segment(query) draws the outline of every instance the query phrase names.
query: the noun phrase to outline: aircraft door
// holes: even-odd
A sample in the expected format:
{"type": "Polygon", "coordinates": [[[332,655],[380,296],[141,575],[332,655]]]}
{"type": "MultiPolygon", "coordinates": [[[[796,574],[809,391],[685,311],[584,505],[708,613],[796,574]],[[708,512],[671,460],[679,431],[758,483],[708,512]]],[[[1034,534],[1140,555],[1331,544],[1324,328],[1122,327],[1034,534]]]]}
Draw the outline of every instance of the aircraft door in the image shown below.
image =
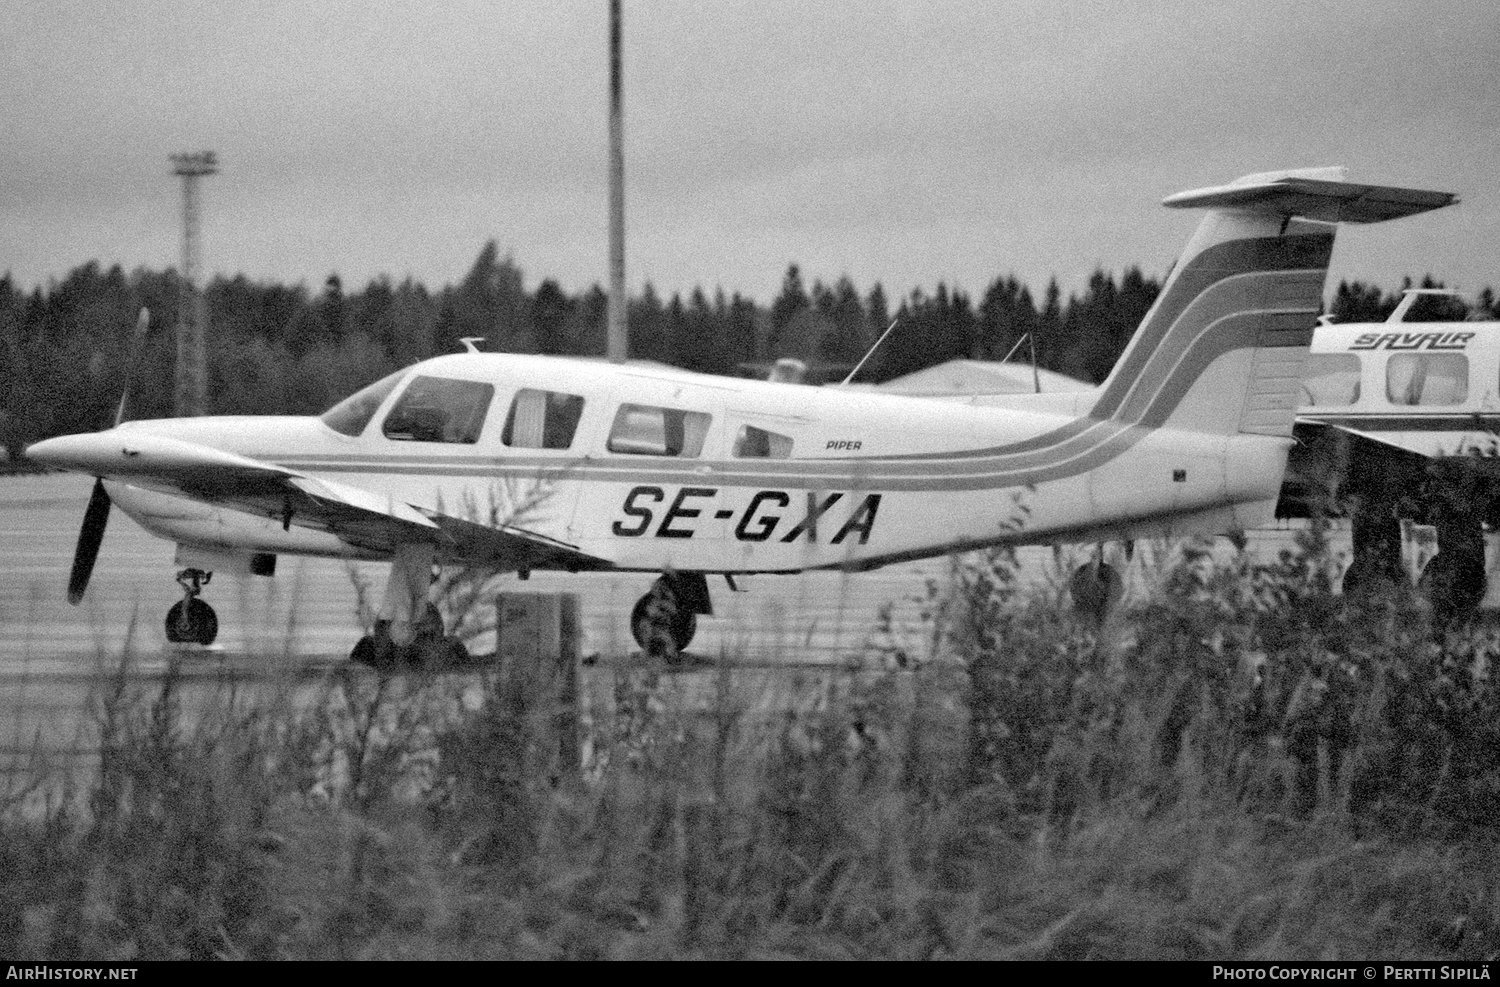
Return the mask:
{"type": "Polygon", "coordinates": [[[689,569],[710,566],[714,560],[707,554],[692,550],[697,546],[721,541],[725,533],[726,509],[721,502],[722,486],[717,468],[722,457],[721,409],[689,401],[670,391],[643,388],[606,405],[601,420],[603,433],[594,444],[600,451],[594,481],[583,485],[576,525],[583,538],[603,538],[617,557],[623,552],[645,559],[654,557],[662,565],[689,569]]]}

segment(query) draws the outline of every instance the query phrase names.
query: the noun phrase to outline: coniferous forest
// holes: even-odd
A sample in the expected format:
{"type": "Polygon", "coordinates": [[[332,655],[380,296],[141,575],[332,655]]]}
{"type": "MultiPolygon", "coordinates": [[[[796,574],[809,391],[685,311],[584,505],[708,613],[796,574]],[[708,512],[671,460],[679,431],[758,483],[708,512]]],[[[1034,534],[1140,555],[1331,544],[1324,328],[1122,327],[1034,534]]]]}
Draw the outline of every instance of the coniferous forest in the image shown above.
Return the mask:
{"type": "MultiPolygon", "coordinates": [[[[853,366],[894,319],[902,323],[859,374],[867,382],[882,381],[956,357],[1001,360],[1030,332],[1040,367],[1095,382],[1103,379],[1160,290],[1161,282],[1133,267],[1118,275],[1096,270],[1081,292],[1064,296],[1055,278],[1038,293],[1011,275],[997,276],[978,297],[944,284],[891,298],[880,283],[863,289],[844,276],[828,284],[791,265],[770,305],[737,293],[698,288],[666,298],[649,283],[629,301],[631,355],[710,374],[752,374],[780,357],[794,356],[832,375],[853,366]]],[[[356,291],[331,274],[320,289],[219,276],[206,285],[210,412],[217,414],[297,414],[318,412],[365,384],[416,360],[459,349],[462,337],[484,337],[490,351],[598,356],[604,353],[606,297],[599,285],[572,295],[551,279],[529,288],[522,268],[489,241],[460,281],[434,289],[408,278],[398,282],[382,275],[356,291]]],[[[176,271],[124,270],[90,262],[30,292],[0,276],[0,446],[15,450],[52,435],[99,429],[110,422],[128,366],[132,327],[142,306],[152,311],[151,327],[133,369],[131,417],[148,418],[172,415],[178,281],[176,271]]],[[[1340,284],[1330,312],[1339,322],[1383,319],[1394,308],[1400,293],[1356,282],[1340,284]]],[[[1430,318],[1500,317],[1500,303],[1488,288],[1469,307],[1457,302],[1428,313],[1430,318]]]]}

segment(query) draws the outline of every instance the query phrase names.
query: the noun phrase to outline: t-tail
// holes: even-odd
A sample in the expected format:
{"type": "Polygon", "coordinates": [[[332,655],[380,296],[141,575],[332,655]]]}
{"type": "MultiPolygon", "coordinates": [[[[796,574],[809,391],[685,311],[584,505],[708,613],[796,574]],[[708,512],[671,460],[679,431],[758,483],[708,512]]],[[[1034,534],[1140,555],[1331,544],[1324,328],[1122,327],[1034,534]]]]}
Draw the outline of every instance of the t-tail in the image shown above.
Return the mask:
{"type": "Polygon", "coordinates": [[[1251,174],[1229,185],[1179,193],[1164,200],[1166,207],[1209,209],[1139,329],[1100,390],[1090,417],[1150,428],[1165,426],[1210,434],[1291,437],[1303,365],[1321,303],[1338,222],[1376,222],[1422,213],[1457,201],[1453,194],[1346,183],[1342,167],[1251,174]]]}

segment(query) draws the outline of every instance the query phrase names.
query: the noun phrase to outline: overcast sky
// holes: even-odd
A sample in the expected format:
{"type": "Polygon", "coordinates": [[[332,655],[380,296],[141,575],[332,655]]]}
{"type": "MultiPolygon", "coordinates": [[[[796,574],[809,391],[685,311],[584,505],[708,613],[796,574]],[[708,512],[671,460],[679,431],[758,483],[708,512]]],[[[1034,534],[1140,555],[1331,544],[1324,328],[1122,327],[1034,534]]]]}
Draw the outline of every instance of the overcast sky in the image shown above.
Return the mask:
{"type": "MultiPolygon", "coordinates": [[[[1194,216],[1159,207],[1164,195],[1274,168],[1344,164],[1351,180],[1457,191],[1463,204],[1425,216],[1342,232],[1333,273],[1395,287],[1402,275],[1431,273],[1469,291],[1500,283],[1500,10],[1495,0],[1217,0],[1047,3],[1004,0],[625,0],[627,276],[632,294],[648,279],[664,294],[720,286],[769,304],[790,261],[827,283],[846,273],[863,292],[879,279],[893,296],[945,282],[978,295],[997,274],[1013,273],[1039,290],[1053,274],[1072,292],[1098,267],[1163,275],[1192,230],[1194,216]]],[[[47,283],[87,260],[163,270],[180,262],[180,188],[166,155],[209,147],[222,163],[204,190],[203,261],[208,271],[317,287],[333,271],[354,291],[375,275],[413,276],[433,288],[459,280],[490,237],[524,270],[528,290],[550,277],[572,292],[606,279],[607,0],[528,2],[38,2],[9,11],[0,30],[0,269],[25,286],[47,283]]]]}

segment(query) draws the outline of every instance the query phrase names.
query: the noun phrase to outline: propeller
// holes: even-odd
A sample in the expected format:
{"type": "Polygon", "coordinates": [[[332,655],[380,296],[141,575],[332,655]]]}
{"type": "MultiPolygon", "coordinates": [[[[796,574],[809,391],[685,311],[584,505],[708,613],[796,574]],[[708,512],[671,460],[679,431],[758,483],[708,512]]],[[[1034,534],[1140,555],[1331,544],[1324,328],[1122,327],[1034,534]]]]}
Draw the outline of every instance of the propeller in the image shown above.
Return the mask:
{"type": "Polygon", "coordinates": [[[143,307],[139,312],[134,335],[128,356],[125,380],[114,421],[116,427],[124,421],[126,412],[130,386],[136,371],[142,345],[149,327],[150,315],[148,308],[143,307]]]}
{"type": "Polygon", "coordinates": [[[95,564],[110,513],[111,501],[101,479],[96,479],[85,513],[77,544],[68,586],[68,602],[76,606],[81,602],[95,564]]]}
{"type": "MultiPolygon", "coordinates": [[[[102,479],[96,479],[86,509],[76,548],[67,591],[68,601],[75,606],[81,602],[88,585],[106,529],[111,507],[111,501],[102,479]]],[[[141,346],[149,326],[149,310],[143,307],[139,314],[128,360],[125,381],[113,424],[117,426],[125,419],[130,382],[133,378],[141,346]]]]}

